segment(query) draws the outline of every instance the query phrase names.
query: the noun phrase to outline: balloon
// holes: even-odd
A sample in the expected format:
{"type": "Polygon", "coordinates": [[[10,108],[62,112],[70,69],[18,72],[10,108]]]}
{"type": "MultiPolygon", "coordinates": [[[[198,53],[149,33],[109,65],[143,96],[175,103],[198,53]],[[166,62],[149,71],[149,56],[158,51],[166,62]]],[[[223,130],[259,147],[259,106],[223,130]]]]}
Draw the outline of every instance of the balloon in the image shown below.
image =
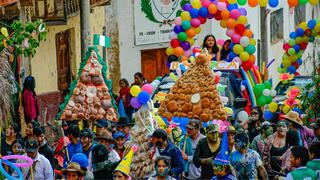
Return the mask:
{"type": "Polygon", "coordinates": [[[309,0],[309,3],[312,5],[317,5],[319,2],[319,0],[309,0]]]}
{"type": "Polygon", "coordinates": [[[230,4],[233,4],[237,2],[236,0],[228,0],[226,1],[230,4]]]}
{"type": "Polygon", "coordinates": [[[295,39],[297,36],[295,32],[291,32],[289,36],[291,39],[295,39]]]}
{"type": "Polygon", "coordinates": [[[198,27],[194,29],[196,34],[199,34],[201,31],[201,27],[198,27]]]}
{"type": "MultiPolygon", "coordinates": [[[[251,30],[250,29],[246,29],[244,33],[243,32],[243,36],[247,36],[248,38],[252,38],[253,36],[253,34],[251,30]]],[[[251,44],[255,45],[256,44],[251,43],[251,44]]]]}
{"type": "Polygon", "coordinates": [[[182,21],[181,17],[176,17],[174,21],[174,24],[179,25],[181,25],[182,21]]]}
{"type": "Polygon", "coordinates": [[[188,37],[191,38],[195,36],[195,32],[194,29],[191,28],[185,31],[188,37]]]}
{"type": "Polygon", "coordinates": [[[177,57],[181,57],[179,56],[183,55],[184,51],[182,47],[177,47],[173,49],[173,54],[177,56],[177,57]]]}
{"type": "Polygon", "coordinates": [[[240,43],[243,47],[247,47],[250,43],[249,38],[245,36],[243,36],[242,38],[241,36],[240,43]]]}
{"type": "Polygon", "coordinates": [[[266,7],[268,4],[268,0],[260,0],[260,2],[259,3],[261,7],[266,7]]]}
{"type": "Polygon", "coordinates": [[[188,3],[187,3],[183,6],[183,10],[186,11],[191,11],[192,7],[192,5],[188,3]]]}
{"type": "Polygon", "coordinates": [[[8,37],[9,35],[7,29],[4,27],[2,27],[1,30],[0,30],[4,37],[8,37]]]}
{"type": "Polygon", "coordinates": [[[232,42],[237,43],[239,43],[241,36],[238,34],[234,33],[231,37],[232,42]]]}
{"type": "Polygon", "coordinates": [[[180,16],[181,16],[181,19],[184,20],[190,20],[191,18],[191,17],[188,11],[183,11],[180,16]]]}
{"type": "Polygon", "coordinates": [[[247,1],[245,0],[237,0],[238,4],[242,6],[246,4],[247,1]]]}
{"type": "Polygon", "coordinates": [[[253,64],[255,64],[256,57],[253,55],[249,55],[249,57],[248,61],[253,64]]]}
{"type": "Polygon", "coordinates": [[[264,95],[260,95],[257,100],[257,105],[260,106],[264,106],[265,105],[267,101],[265,96],[264,95]]]}
{"type": "Polygon", "coordinates": [[[270,111],[265,111],[264,114],[264,119],[268,121],[272,119],[273,115],[270,111]]]}
{"type": "Polygon", "coordinates": [[[151,84],[146,84],[142,86],[142,91],[144,91],[151,95],[153,91],[153,88],[151,84]]]}
{"type": "Polygon", "coordinates": [[[245,8],[239,8],[239,11],[241,15],[246,16],[247,14],[247,12],[245,8]]]}
{"type": "Polygon", "coordinates": [[[208,9],[205,7],[201,7],[199,10],[199,15],[203,17],[206,17],[208,14],[208,9]]]}
{"type": "Polygon", "coordinates": [[[138,98],[134,97],[132,99],[131,97],[130,103],[133,108],[138,109],[141,107],[141,103],[139,102],[138,98]]]}
{"type": "Polygon", "coordinates": [[[298,0],[288,0],[288,4],[290,7],[294,7],[298,5],[298,0]]]}
{"type": "Polygon", "coordinates": [[[230,14],[230,12],[226,9],[220,12],[222,13],[220,14],[222,18],[222,19],[227,20],[229,18],[230,14]]]}
{"type": "Polygon", "coordinates": [[[189,48],[191,47],[189,42],[188,41],[184,41],[180,43],[180,46],[185,50],[191,49],[189,48]]]}
{"type": "Polygon", "coordinates": [[[291,46],[287,43],[286,43],[283,45],[283,48],[286,52],[291,46]]]}
{"type": "Polygon", "coordinates": [[[243,62],[242,61],[241,67],[242,65],[242,68],[246,71],[250,70],[253,66],[253,64],[251,62],[247,61],[243,62]]]}
{"type": "Polygon", "coordinates": [[[294,66],[290,66],[287,68],[287,72],[289,72],[291,74],[295,74],[296,72],[296,67],[294,66]]]}
{"type": "Polygon", "coordinates": [[[180,44],[180,43],[178,39],[172,39],[170,42],[171,47],[175,48],[181,45],[180,44]]]}
{"type": "Polygon", "coordinates": [[[173,48],[171,47],[169,47],[166,49],[166,53],[169,57],[169,55],[173,54],[173,48]]]}
{"type": "Polygon", "coordinates": [[[211,3],[210,0],[202,0],[202,4],[204,7],[208,7],[211,3]]]}
{"type": "Polygon", "coordinates": [[[277,0],[269,0],[269,6],[273,8],[277,7],[279,3],[279,1],[277,0]]]}
{"type": "MultiPolygon", "coordinates": [[[[232,29],[227,29],[226,34],[226,35],[230,37],[234,34],[234,30],[232,29]]],[[[228,24],[228,21],[227,22],[228,24]]]]}
{"type": "Polygon", "coordinates": [[[270,90],[272,87],[272,85],[270,81],[267,81],[262,84],[266,87],[264,88],[266,88],[270,90]]]}
{"type": "Polygon", "coordinates": [[[275,112],[276,112],[278,108],[278,104],[275,102],[271,102],[269,105],[269,110],[274,113],[275,112]]]}
{"type": "Polygon", "coordinates": [[[180,32],[178,35],[178,39],[181,41],[183,41],[187,40],[187,34],[184,32],[180,32]]]}
{"type": "Polygon", "coordinates": [[[233,9],[230,13],[230,17],[234,19],[238,19],[238,18],[241,14],[240,13],[237,9],[233,9]]]}
{"type": "Polygon", "coordinates": [[[308,26],[311,30],[312,29],[315,27],[317,22],[315,21],[317,20],[311,20],[309,21],[308,22],[308,26]]]}
{"type": "Polygon", "coordinates": [[[227,27],[230,29],[234,29],[234,28],[236,25],[236,21],[233,19],[229,18],[227,21],[227,27]]]}
{"type": "Polygon", "coordinates": [[[200,9],[202,6],[201,1],[199,0],[193,0],[191,3],[193,8],[200,9]]]}
{"type": "Polygon", "coordinates": [[[199,16],[198,19],[200,20],[201,24],[204,24],[206,22],[206,18],[201,16],[199,16]]]}
{"type": "Polygon", "coordinates": [[[199,11],[198,10],[193,8],[190,12],[189,12],[191,17],[193,18],[197,18],[199,14],[199,11]]]}
{"type": "Polygon", "coordinates": [[[217,6],[215,4],[211,4],[208,6],[208,10],[210,14],[216,14],[217,10],[217,6]]]}
{"type": "Polygon", "coordinates": [[[222,20],[220,21],[220,25],[222,28],[226,28],[227,27],[226,22],[226,20],[222,20]]]}
{"type": "Polygon", "coordinates": [[[270,96],[270,90],[268,89],[264,89],[262,93],[264,96],[270,96]]]}
{"type": "Polygon", "coordinates": [[[257,96],[260,96],[265,88],[263,84],[256,84],[253,89],[254,90],[254,94],[257,96]]]}
{"type": "Polygon", "coordinates": [[[189,58],[191,55],[191,51],[188,49],[184,51],[184,55],[189,58]]]}
{"type": "Polygon", "coordinates": [[[240,59],[243,61],[247,61],[249,58],[249,54],[248,53],[244,51],[244,53],[243,51],[240,55],[240,59]]]}
{"type": "Polygon", "coordinates": [[[174,30],[175,33],[178,34],[183,31],[183,30],[182,26],[178,25],[175,25],[174,30]]]}
{"type": "Polygon", "coordinates": [[[240,120],[242,122],[248,121],[249,117],[246,111],[240,111],[237,116],[237,120],[240,120]]]}
{"type": "Polygon", "coordinates": [[[248,45],[245,49],[245,51],[249,53],[250,55],[255,53],[256,50],[255,46],[254,46],[250,44],[251,45],[248,45]]]}
{"type": "Polygon", "coordinates": [[[234,9],[238,9],[238,4],[234,3],[229,3],[227,8],[228,8],[229,11],[232,11],[234,9]]]}
{"type": "Polygon", "coordinates": [[[296,45],[293,46],[293,48],[297,54],[300,50],[300,46],[296,44],[296,45]]]}
{"type": "Polygon", "coordinates": [[[248,0],[248,5],[251,7],[256,7],[258,3],[258,0],[248,0]]]}
{"type": "Polygon", "coordinates": [[[293,56],[296,52],[294,48],[289,48],[288,50],[288,54],[291,56],[293,56]]]}
{"type": "Polygon", "coordinates": [[[194,45],[194,41],[195,43],[194,39],[190,38],[187,39],[187,40],[190,44],[191,46],[194,45]]]}
{"type": "Polygon", "coordinates": [[[252,38],[250,38],[250,44],[254,45],[255,47],[256,43],[256,40],[252,38]]]}
{"type": "Polygon", "coordinates": [[[241,45],[237,44],[233,47],[233,52],[237,54],[239,54],[243,52],[243,47],[241,45]]]}
{"type": "Polygon", "coordinates": [[[172,39],[177,39],[177,35],[174,31],[169,34],[169,37],[172,41],[172,39]]]}
{"type": "Polygon", "coordinates": [[[141,104],[145,104],[149,101],[150,97],[151,96],[147,93],[149,92],[141,91],[138,96],[139,97],[137,97],[139,101],[141,104]]]}
{"type": "Polygon", "coordinates": [[[237,22],[241,24],[244,24],[244,26],[247,22],[247,17],[242,15],[238,17],[237,22]]]}
{"type": "Polygon", "coordinates": [[[141,88],[139,86],[135,85],[133,85],[130,89],[130,94],[135,97],[137,97],[140,92],[141,92],[141,88]]]}
{"type": "MultiPolygon", "coordinates": [[[[295,32],[296,32],[296,35],[302,37],[304,34],[304,29],[302,28],[297,28],[295,32]]],[[[304,22],[304,24],[302,23],[299,25],[304,27],[305,26],[306,26],[308,25],[304,22]]],[[[307,27],[305,27],[305,28],[306,28],[307,27]]]]}
{"type": "Polygon", "coordinates": [[[218,2],[217,7],[219,11],[223,11],[223,10],[227,9],[226,4],[225,2],[218,2]]]}
{"type": "Polygon", "coordinates": [[[290,106],[286,105],[283,107],[282,108],[283,113],[285,113],[285,114],[289,112],[290,108],[290,106]]]}
{"type": "Polygon", "coordinates": [[[191,28],[191,26],[190,21],[183,21],[181,25],[184,30],[189,30],[187,29],[191,28]]]}
{"type": "Polygon", "coordinates": [[[242,35],[245,31],[246,30],[244,25],[242,24],[237,24],[235,27],[235,32],[239,34],[240,35],[242,35]]]}
{"type": "Polygon", "coordinates": [[[201,23],[199,19],[197,18],[193,18],[193,20],[192,18],[190,22],[192,26],[196,28],[199,27],[201,23]]]}

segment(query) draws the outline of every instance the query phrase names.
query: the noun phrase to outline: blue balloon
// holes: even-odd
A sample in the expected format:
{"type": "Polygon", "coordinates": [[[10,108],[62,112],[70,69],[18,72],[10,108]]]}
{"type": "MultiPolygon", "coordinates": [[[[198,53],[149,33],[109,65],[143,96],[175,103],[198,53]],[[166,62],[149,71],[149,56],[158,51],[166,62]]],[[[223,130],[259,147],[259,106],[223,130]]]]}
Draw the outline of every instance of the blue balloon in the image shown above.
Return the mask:
{"type": "Polygon", "coordinates": [[[183,6],[183,10],[187,11],[191,11],[192,7],[192,5],[188,3],[183,6]]]}
{"type": "Polygon", "coordinates": [[[287,68],[287,72],[289,72],[291,74],[295,74],[296,72],[296,67],[294,66],[290,66],[287,68]]]}
{"type": "Polygon", "coordinates": [[[235,44],[234,43],[230,43],[229,48],[232,49],[233,49],[233,48],[235,44]]]}
{"type": "Polygon", "coordinates": [[[297,35],[296,34],[295,32],[291,32],[289,36],[291,39],[295,39],[297,35]]]}
{"type": "Polygon", "coordinates": [[[208,9],[205,7],[201,7],[199,10],[199,15],[203,17],[206,17],[208,14],[208,9]]]}
{"type": "Polygon", "coordinates": [[[268,121],[269,120],[271,120],[273,116],[272,112],[268,111],[265,111],[264,114],[264,119],[268,121]]]}
{"type": "Polygon", "coordinates": [[[198,10],[193,8],[194,9],[190,10],[190,16],[193,18],[197,18],[199,14],[199,11],[198,10]]]}
{"type": "Polygon", "coordinates": [[[178,25],[175,25],[174,30],[175,33],[178,34],[183,31],[183,30],[182,26],[178,25]]]}
{"type": "Polygon", "coordinates": [[[234,9],[238,9],[238,4],[236,3],[234,4],[229,4],[228,6],[228,10],[231,11],[234,9]]]}
{"type": "Polygon", "coordinates": [[[150,97],[150,96],[147,92],[143,91],[141,91],[138,95],[138,97],[137,97],[139,101],[141,104],[145,104],[149,101],[150,97]]]}
{"type": "Polygon", "coordinates": [[[296,35],[301,37],[304,36],[304,30],[301,28],[297,28],[296,31],[296,35]]]}
{"type": "Polygon", "coordinates": [[[309,23],[307,24],[310,29],[313,29],[316,25],[317,21],[315,20],[311,20],[307,22],[309,23]]]}
{"type": "Polygon", "coordinates": [[[295,48],[295,50],[297,54],[300,50],[300,46],[296,44],[296,45],[293,46],[294,50],[295,48]]]}
{"type": "Polygon", "coordinates": [[[297,62],[300,66],[302,63],[302,59],[300,57],[297,61],[297,62]]]}
{"type": "Polygon", "coordinates": [[[233,60],[237,55],[233,52],[230,52],[229,55],[229,59],[233,60]]]}
{"type": "Polygon", "coordinates": [[[269,6],[274,8],[278,6],[279,3],[278,0],[269,0],[269,6]]]}
{"type": "Polygon", "coordinates": [[[182,72],[185,72],[186,70],[185,66],[183,65],[185,64],[180,64],[179,66],[182,72]]]}

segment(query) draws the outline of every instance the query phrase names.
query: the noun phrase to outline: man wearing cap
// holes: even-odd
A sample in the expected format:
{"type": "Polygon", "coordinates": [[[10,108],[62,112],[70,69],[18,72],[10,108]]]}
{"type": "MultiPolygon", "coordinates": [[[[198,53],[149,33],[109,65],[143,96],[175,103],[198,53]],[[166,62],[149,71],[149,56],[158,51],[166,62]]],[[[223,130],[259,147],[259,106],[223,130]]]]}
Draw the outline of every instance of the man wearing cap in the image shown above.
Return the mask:
{"type": "Polygon", "coordinates": [[[77,153],[73,155],[71,159],[71,163],[74,162],[74,163],[78,163],[80,165],[81,169],[84,173],[84,179],[87,180],[93,180],[94,178],[93,173],[89,170],[88,169],[89,164],[88,159],[83,153],[77,153]]]}
{"type": "Polygon", "coordinates": [[[85,173],[81,168],[79,164],[75,162],[70,162],[67,167],[68,168],[66,168],[62,171],[64,175],[67,180],[83,180],[84,178],[85,173]]]}
{"type": "MultiPolygon", "coordinates": [[[[23,174],[23,179],[27,180],[31,180],[32,178],[36,179],[40,179],[53,180],[54,178],[53,174],[53,170],[49,161],[47,158],[38,152],[38,142],[34,139],[29,139],[26,143],[26,154],[23,155],[26,156],[30,157],[33,161],[32,168],[28,166],[29,167],[22,167],[21,170],[23,174]],[[30,171],[33,170],[33,172],[30,171]]],[[[25,163],[25,161],[23,160],[18,159],[16,163],[25,163]]],[[[15,170],[14,174],[13,172],[13,177],[18,177],[18,175],[15,170]]]]}
{"type": "Polygon", "coordinates": [[[201,172],[201,168],[198,168],[194,165],[193,160],[193,156],[196,149],[198,143],[200,139],[205,138],[205,136],[201,134],[200,133],[200,123],[198,120],[190,119],[187,125],[187,135],[182,138],[180,142],[180,148],[182,151],[182,155],[185,161],[186,161],[185,174],[185,178],[188,179],[196,179],[200,178],[201,172]]]}
{"type": "Polygon", "coordinates": [[[201,167],[201,175],[200,179],[211,179],[213,175],[213,160],[219,152],[220,148],[219,130],[218,125],[214,124],[210,124],[206,129],[206,131],[207,137],[200,140],[197,146],[193,157],[193,161],[196,167],[201,167]]]}
{"type": "Polygon", "coordinates": [[[236,151],[234,144],[234,137],[236,132],[235,127],[230,125],[230,127],[229,125],[227,129],[228,141],[229,151],[230,153],[236,151]]]}
{"type": "Polygon", "coordinates": [[[46,140],[45,135],[42,129],[43,128],[38,127],[34,129],[34,133],[37,139],[39,146],[39,153],[43,155],[49,160],[52,167],[54,170],[54,155],[53,151],[51,147],[46,140]]]}
{"type": "Polygon", "coordinates": [[[122,131],[125,135],[125,139],[126,141],[130,140],[131,137],[130,132],[132,126],[134,126],[134,123],[131,122],[129,118],[130,117],[125,116],[124,117],[120,117],[119,119],[118,126],[118,131],[122,131]]]}
{"type": "Polygon", "coordinates": [[[91,151],[94,146],[93,142],[92,144],[93,133],[90,128],[86,128],[82,130],[80,134],[80,139],[82,146],[82,151],[88,158],[91,151]]]}
{"type": "Polygon", "coordinates": [[[119,132],[115,132],[113,135],[113,139],[115,142],[115,146],[114,148],[116,152],[117,152],[121,159],[122,159],[124,154],[123,154],[125,150],[124,144],[125,142],[125,136],[123,132],[121,131],[117,131],[119,132]]]}
{"type": "Polygon", "coordinates": [[[308,138],[313,139],[315,135],[313,130],[303,125],[303,123],[298,112],[292,111],[290,111],[286,114],[285,119],[287,120],[291,123],[289,128],[298,132],[299,136],[299,145],[308,148],[308,144],[307,140],[308,138]]]}
{"type": "Polygon", "coordinates": [[[111,162],[117,162],[121,160],[121,159],[118,154],[113,148],[112,150],[111,144],[112,146],[114,142],[111,134],[109,131],[106,130],[102,132],[100,136],[96,137],[96,139],[98,142],[98,143],[103,145],[108,149],[109,153],[109,159],[107,159],[111,162]]]}
{"type": "Polygon", "coordinates": [[[108,124],[109,124],[107,120],[103,119],[99,119],[101,120],[97,120],[95,124],[96,126],[96,131],[95,135],[96,137],[102,134],[101,133],[101,132],[108,128],[108,124]]]}
{"type": "Polygon", "coordinates": [[[158,154],[162,156],[167,156],[171,158],[171,171],[169,174],[169,175],[173,175],[173,177],[179,179],[179,177],[182,173],[184,171],[185,163],[182,156],[181,152],[178,147],[174,146],[169,140],[168,142],[168,137],[166,131],[162,129],[156,129],[152,135],[152,138],[155,143],[157,151],[158,154]]]}

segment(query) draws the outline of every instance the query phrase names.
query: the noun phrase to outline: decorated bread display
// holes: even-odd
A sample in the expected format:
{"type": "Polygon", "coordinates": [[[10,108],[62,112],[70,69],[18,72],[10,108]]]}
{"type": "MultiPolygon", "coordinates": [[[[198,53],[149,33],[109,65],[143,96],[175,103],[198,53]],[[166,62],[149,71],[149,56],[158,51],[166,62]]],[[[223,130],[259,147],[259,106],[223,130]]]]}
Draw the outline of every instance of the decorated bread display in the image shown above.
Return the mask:
{"type": "Polygon", "coordinates": [[[87,53],[86,61],[82,62],[78,75],[78,79],[70,85],[70,94],[65,97],[65,101],[60,107],[60,112],[58,115],[58,119],[71,121],[74,120],[92,120],[105,119],[116,122],[118,121],[118,116],[117,111],[111,91],[111,82],[107,80],[105,73],[107,69],[105,63],[101,61],[96,48],[90,48],[87,53]]]}
{"type": "Polygon", "coordinates": [[[198,119],[204,122],[215,119],[226,120],[227,116],[220,98],[215,81],[215,77],[209,66],[210,59],[210,55],[203,53],[197,56],[196,60],[190,67],[182,76],[171,89],[167,95],[164,101],[162,101],[158,113],[163,117],[170,119],[173,117],[186,117],[198,119]]]}

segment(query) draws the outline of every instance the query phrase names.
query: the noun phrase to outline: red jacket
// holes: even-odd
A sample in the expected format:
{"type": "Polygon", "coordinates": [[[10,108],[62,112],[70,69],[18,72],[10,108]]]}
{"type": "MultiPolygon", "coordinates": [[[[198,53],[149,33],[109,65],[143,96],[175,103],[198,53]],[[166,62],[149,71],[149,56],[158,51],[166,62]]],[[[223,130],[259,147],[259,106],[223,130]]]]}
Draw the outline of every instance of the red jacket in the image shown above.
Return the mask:
{"type": "Polygon", "coordinates": [[[25,118],[27,122],[28,122],[32,120],[36,120],[37,117],[39,113],[38,110],[38,106],[36,100],[36,98],[33,92],[27,89],[26,88],[23,92],[23,103],[25,118]]]}
{"type": "Polygon", "coordinates": [[[119,102],[122,98],[123,102],[125,108],[130,108],[130,87],[123,87],[125,88],[121,88],[119,92],[119,96],[116,101],[117,101],[118,104],[119,102]]]}

